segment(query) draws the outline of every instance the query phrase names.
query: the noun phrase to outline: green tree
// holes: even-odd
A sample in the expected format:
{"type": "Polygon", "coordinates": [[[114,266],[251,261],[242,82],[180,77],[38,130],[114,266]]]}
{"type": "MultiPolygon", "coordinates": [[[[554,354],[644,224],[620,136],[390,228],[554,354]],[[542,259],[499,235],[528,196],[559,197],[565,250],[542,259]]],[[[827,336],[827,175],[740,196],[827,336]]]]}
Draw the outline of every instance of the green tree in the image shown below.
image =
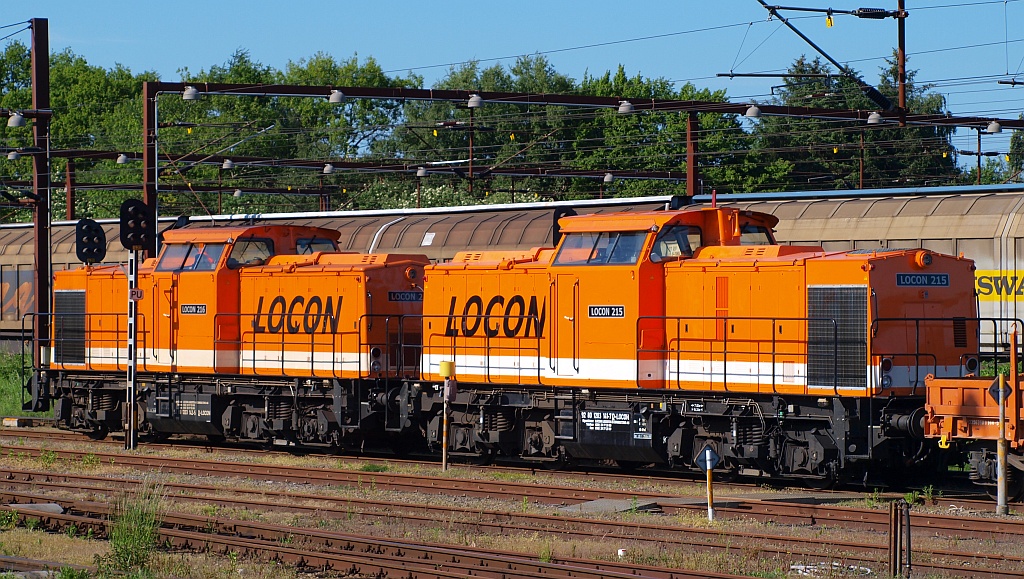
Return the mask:
{"type": "MultiPolygon", "coordinates": [[[[333,105],[325,99],[269,94],[258,96],[215,95],[194,102],[172,101],[161,118],[181,119],[178,126],[164,130],[161,138],[173,152],[294,159],[318,160],[322,163],[280,163],[274,167],[237,167],[226,172],[210,166],[176,167],[167,177],[169,182],[190,185],[196,184],[221,190],[217,194],[197,193],[166,197],[168,205],[179,204],[182,210],[197,199],[212,212],[215,198],[218,211],[253,211],[259,208],[290,211],[318,209],[321,196],[308,194],[310,190],[329,191],[334,208],[352,201],[346,193],[367,180],[361,176],[324,176],[319,170],[329,161],[369,156],[377,140],[385,137],[401,112],[400,106],[385,100],[348,99],[342,105],[333,105]],[[223,191],[241,190],[274,187],[284,190],[285,194],[236,197],[223,195],[223,191]]],[[[389,77],[372,58],[360,63],[357,56],[341,62],[321,52],[309,59],[289,63],[283,72],[253,61],[247,51],[239,49],[226,63],[195,74],[184,71],[184,81],[197,83],[298,84],[335,86],[416,87],[421,81],[417,76],[389,77]]]]}
{"type": "MultiPolygon", "coordinates": [[[[449,176],[428,178],[430,185],[455,178],[457,187],[468,193],[472,184],[473,194],[469,198],[488,203],[489,191],[512,189],[515,185],[510,179],[494,177],[479,167],[518,167],[560,163],[569,147],[562,132],[568,118],[564,107],[534,106],[488,102],[476,109],[468,109],[468,104],[433,101],[405,102],[401,125],[396,128],[390,139],[380,141],[374,151],[381,157],[392,157],[409,164],[422,164],[449,176]],[[475,170],[470,181],[470,139],[475,170]]],[[[544,57],[520,57],[508,71],[501,64],[482,69],[476,61],[452,69],[433,88],[487,92],[572,93],[576,85],[572,79],[558,73],[544,57]]],[[[520,193],[548,191],[557,184],[554,179],[538,179],[519,184],[520,193]]]]}
{"type": "MultiPolygon", "coordinates": [[[[1008,164],[1008,180],[1017,181],[1021,181],[1021,174],[1024,169],[1024,132],[1020,131],[1014,131],[1011,137],[1008,164]]],[[[1017,118],[1024,119],[1024,114],[1020,114],[1017,118]]]]}
{"type": "MultiPolygon", "coordinates": [[[[109,70],[89,65],[84,58],[68,50],[50,55],[51,107],[53,113],[50,123],[50,150],[84,149],[89,150],[128,151],[141,149],[141,85],[144,80],[156,80],[153,73],[133,74],[121,65],[109,70]]],[[[15,41],[8,45],[0,58],[0,74],[5,79],[0,89],[0,106],[12,109],[28,108],[31,104],[30,53],[24,45],[15,41]]],[[[106,160],[84,157],[76,159],[76,177],[80,184],[98,183],[113,184],[139,183],[141,172],[117,166],[113,159],[106,160]]],[[[106,217],[115,213],[122,199],[132,193],[122,191],[93,191],[88,195],[76,196],[76,212],[77,216],[106,217]]],[[[52,198],[52,215],[59,220],[66,211],[65,198],[60,187],[66,169],[67,157],[56,156],[51,159],[51,181],[56,189],[52,198]]],[[[5,154],[0,157],[0,175],[14,182],[29,183],[32,172],[31,158],[27,155],[17,160],[8,160],[5,154]]],[[[0,123],[3,141],[9,149],[32,146],[32,122],[23,127],[9,129],[5,123],[0,123]]],[[[32,217],[26,210],[6,215],[6,220],[27,220],[32,217]]],[[[20,191],[9,189],[9,193],[20,195],[20,191]]]]}
{"type": "MultiPolygon", "coordinates": [[[[958,173],[949,140],[951,128],[923,126],[898,127],[892,124],[867,125],[857,121],[833,121],[828,118],[763,117],[754,131],[757,156],[765,162],[781,161],[790,168],[780,181],[763,184],[767,190],[879,187],[922,185],[938,180],[956,180],[958,173]]],[[[832,75],[829,66],[818,58],[811,60],[801,57],[790,68],[774,104],[832,109],[873,110],[878,107],[866,97],[858,84],[845,76],[832,75]]],[[[908,114],[941,114],[946,103],[941,95],[929,92],[932,86],[915,84],[916,71],[908,71],[906,84],[908,114]]],[[[887,60],[888,66],[883,72],[879,90],[895,102],[897,94],[895,58],[887,60]]]]}

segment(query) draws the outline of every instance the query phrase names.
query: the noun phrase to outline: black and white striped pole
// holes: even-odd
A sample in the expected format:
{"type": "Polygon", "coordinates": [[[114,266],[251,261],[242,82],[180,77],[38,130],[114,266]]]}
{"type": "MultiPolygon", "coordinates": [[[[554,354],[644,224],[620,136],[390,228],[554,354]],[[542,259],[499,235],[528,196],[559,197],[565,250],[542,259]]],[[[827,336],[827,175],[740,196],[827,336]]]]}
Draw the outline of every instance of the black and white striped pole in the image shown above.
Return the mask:
{"type": "Polygon", "coordinates": [[[137,391],[137,303],[143,296],[143,292],[138,286],[138,259],[140,250],[155,250],[156,228],[153,210],[142,201],[135,199],[129,199],[123,202],[120,209],[120,242],[129,252],[128,273],[127,336],[127,384],[124,416],[125,420],[125,450],[137,449],[138,420],[137,391]]]}
{"type": "Polygon", "coordinates": [[[128,357],[127,370],[126,409],[125,450],[133,450],[137,448],[137,432],[138,428],[137,411],[137,375],[136,371],[137,357],[136,353],[137,349],[137,305],[142,293],[138,286],[138,280],[137,267],[139,251],[134,249],[129,251],[128,272],[128,293],[127,352],[128,357]]]}

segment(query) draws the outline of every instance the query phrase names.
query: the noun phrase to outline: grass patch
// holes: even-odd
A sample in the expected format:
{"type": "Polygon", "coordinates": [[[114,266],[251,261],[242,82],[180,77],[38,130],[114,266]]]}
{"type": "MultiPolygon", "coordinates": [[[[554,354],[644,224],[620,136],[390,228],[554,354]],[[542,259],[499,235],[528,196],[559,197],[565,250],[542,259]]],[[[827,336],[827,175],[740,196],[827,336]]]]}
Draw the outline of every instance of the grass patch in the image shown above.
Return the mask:
{"type": "Polygon", "coordinates": [[[97,562],[101,570],[128,573],[132,576],[144,577],[148,575],[148,566],[153,552],[156,547],[161,519],[161,504],[164,494],[162,485],[145,479],[134,492],[121,495],[117,500],[112,515],[112,523],[110,529],[110,553],[97,562]]]}
{"type": "Polygon", "coordinates": [[[31,355],[23,357],[21,353],[16,354],[0,352],[0,416],[16,416],[41,418],[49,416],[50,412],[26,412],[22,410],[23,385],[31,374],[31,355]]]}
{"type": "Polygon", "coordinates": [[[56,579],[91,579],[92,575],[88,570],[81,570],[68,567],[64,567],[55,575],[56,579]]]}
{"type": "Polygon", "coordinates": [[[364,463],[359,469],[360,471],[365,472],[385,472],[389,471],[389,467],[387,464],[369,463],[364,463]]]}

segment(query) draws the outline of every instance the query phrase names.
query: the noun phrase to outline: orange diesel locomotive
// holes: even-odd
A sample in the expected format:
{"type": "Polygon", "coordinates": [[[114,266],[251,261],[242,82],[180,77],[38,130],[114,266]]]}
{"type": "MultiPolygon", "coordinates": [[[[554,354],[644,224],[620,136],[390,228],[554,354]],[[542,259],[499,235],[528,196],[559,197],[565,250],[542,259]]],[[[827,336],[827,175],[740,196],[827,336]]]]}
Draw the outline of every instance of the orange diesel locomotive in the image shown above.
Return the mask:
{"type": "MultiPolygon", "coordinates": [[[[556,250],[543,249],[524,256],[487,252],[459,254],[452,262],[425,268],[422,373],[428,382],[440,381],[439,362],[454,359],[460,387],[452,423],[454,450],[483,455],[499,453],[559,461],[568,458],[612,459],[626,465],[656,462],[692,469],[702,448],[712,446],[726,472],[802,478],[827,484],[843,474],[862,476],[875,464],[889,471],[928,456],[922,429],[925,375],[960,376],[977,367],[978,340],[965,321],[976,317],[971,261],[920,250],[888,250],[827,253],[818,248],[778,246],[772,236],[776,218],[764,214],[712,209],[571,217],[561,220],[562,239],[556,250]]],[[[437,440],[436,419],[428,429],[428,439],[437,440]]]]}
{"type": "MultiPolygon", "coordinates": [[[[337,253],[337,231],[298,226],[256,226],[168,230],[158,259],[147,260],[139,269],[137,370],[141,388],[140,431],[160,434],[193,433],[264,440],[289,439],[310,443],[338,444],[343,434],[361,429],[360,404],[374,405],[388,394],[372,385],[416,376],[416,350],[405,352],[394,345],[418,341],[418,318],[422,294],[419,287],[425,256],[337,253]]],[[[128,287],[121,266],[90,266],[55,274],[52,362],[43,378],[52,386],[57,424],[100,436],[122,427],[125,372],[127,367],[126,310],[128,287]]],[[[390,413],[388,428],[404,429],[397,414],[390,413]]]]}
{"type": "MultiPolygon", "coordinates": [[[[773,238],[774,216],[723,208],[569,217],[558,220],[558,246],[517,253],[465,251],[446,264],[426,265],[422,257],[322,253],[308,245],[333,241],[330,231],[282,227],[170,231],[159,259],[139,270],[146,283],[139,362],[145,397],[143,426],[159,433],[185,432],[335,445],[377,436],[438,449],[442,439],[441,362],[455,362],[458,389],[451,399],[450,450],[483,459],[499,454],[554,464],[575,458],[617,461],[624,466],[653,463],[696,469],[694,457],[708,445],[722,458],[718,470],[829,483],[844,475],[862,477],[873,467],[904,467],[929,455],[923,432],[925,376],[959,377],[977,367],[978,340],[965,321],[976,318],[971,261],[918,249],[826,253],[821,248],[778,246],[773,238]],[[253,239],[278,239],[256,264],[240,258],[253,239]],[[191,253],[207,254],[206,245],[216,246],[214,264],[201,274],[188,268],[191,253]]],[[[92,267],[57,276],[54,358],[44,382],[57,400],[57,421],[72,428],[99,431],[119,426],[123,383],[125,278],[115,267],[92,267]],[[60,295],[76,291],[73,303],[60,295]]]]}

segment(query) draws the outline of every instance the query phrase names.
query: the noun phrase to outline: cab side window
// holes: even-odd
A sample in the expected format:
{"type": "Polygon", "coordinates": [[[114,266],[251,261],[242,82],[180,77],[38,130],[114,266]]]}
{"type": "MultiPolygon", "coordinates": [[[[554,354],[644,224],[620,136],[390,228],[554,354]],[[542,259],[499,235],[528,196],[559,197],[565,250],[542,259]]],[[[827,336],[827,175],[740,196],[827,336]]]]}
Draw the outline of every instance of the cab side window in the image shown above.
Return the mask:
{"type": "Polygon", "coordinates": [[[255,265],[261,265],[274,255],[273,241],[265,239],[244,239],[236,242],[232,249],[227,262],[227,266],[232,269],[244,266],[255,265]]]}
{"type": "Polygon", "coordinates": [[[651,252],[651,261],[656,262],[666,259],[692,257],[693,251],[702,245],[702,234],[700,228],[694,226],[677,224],[663,227],[656,239],[651,252]]]}

